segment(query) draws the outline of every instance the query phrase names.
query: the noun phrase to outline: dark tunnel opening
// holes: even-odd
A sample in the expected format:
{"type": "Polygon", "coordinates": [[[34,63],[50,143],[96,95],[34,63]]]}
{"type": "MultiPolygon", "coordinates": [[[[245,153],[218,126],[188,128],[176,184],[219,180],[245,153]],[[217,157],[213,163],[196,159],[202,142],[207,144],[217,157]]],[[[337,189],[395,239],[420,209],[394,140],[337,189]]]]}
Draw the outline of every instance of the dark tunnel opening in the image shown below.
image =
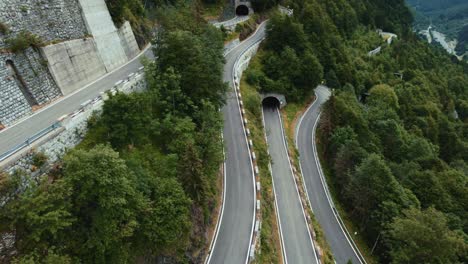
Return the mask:
{"type": "Polygon", "coordinates": [[[275,97],[270,96],[263,99],[262,104],[264,108],[275,109],[279,109],[280,107],[280,101],[275,97]]]}
{"type": "Polygon", "coordinates": [[[249,8],[245,5],[239,5],[238,7],[237,5],[236,11],[236,15],[241,16],[245,16],[249,14],[249,8]]]}

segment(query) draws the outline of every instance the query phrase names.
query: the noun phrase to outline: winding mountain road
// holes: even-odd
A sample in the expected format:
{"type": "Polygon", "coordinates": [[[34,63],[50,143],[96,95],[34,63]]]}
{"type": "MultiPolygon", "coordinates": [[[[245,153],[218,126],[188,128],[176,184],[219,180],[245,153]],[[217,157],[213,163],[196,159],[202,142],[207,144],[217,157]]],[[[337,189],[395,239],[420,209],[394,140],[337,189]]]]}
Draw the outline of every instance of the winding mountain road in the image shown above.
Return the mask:
{"type": "Polygon", "coordinates": [[[253,232],[255,216],[255,202],[256,204],[254,174],[246,136],[242,123],[241,113],[233,82],[234,76],[234,69],[236,62],[245,51],[254,44],[262,40],[265,36],[265,23],[263,23],[253,35],[244,41],[225,55],[226,61],[224,68],[224,81],[228,82],[230,88],[227,94],[226,103],[223,109],[224,121],[224,128],[223,133],[225,146],[226,156],[225,164],[224,201],[218,230],[216,234],[212,250],[207,263],[218,264],[234,264],[247,263],[253,232]]]}
{"type": "Polygon", "coordinates": [[[30,137],[36,133],[50,126],[56,122],[58,118],[79,109],[82,103],[95,98],[102,92],[106,91],[113,87],[119,80],[125,79],[128,75],[137,71],[142,65],[139,59],[143,56],[154,58],[151,49],[147,48],[136,57],[119,68],[103,76],[97,80],[69,95],[61,98],[39,110],[33,114],[21,120],[10,127],[0,131],[0,155],[8,151],[18,145],[24,142],[30,137]]]}
{"type": "Polygon", "coordinates": [[[327,101],[330,95],[329,89],[323,86],[318,86],[315,91],[316,97],[316,101],[310,106],[301,119],[296,130],[296,145],[299,151],[300,157],[300,162],[302,173],[313,212],[324,232],[325,237],[331,247],[336,263],[340,264],[344,264],[351,260],[353,264],[365,263],[358,250],[353,247],[352,242],[347,236],[344,228],[340,223],[336,214],[332,199],[329,194],[326,183],[325,178],[321,169],[315,143],[315,131],[320,115],[320,108],[323,103],[327,101]]]}
{"type": "Polygon", "coordinates": [[[263,113],[269,153],[272,159],[272,174],[275,193],[278,209],[278,215],[283,247],[283,255],[286,263],[294,264],[319,263],[314,248],[303,209],[290,163],[283,131],[280,113],[278,107],[264,106],[263,113]]]}

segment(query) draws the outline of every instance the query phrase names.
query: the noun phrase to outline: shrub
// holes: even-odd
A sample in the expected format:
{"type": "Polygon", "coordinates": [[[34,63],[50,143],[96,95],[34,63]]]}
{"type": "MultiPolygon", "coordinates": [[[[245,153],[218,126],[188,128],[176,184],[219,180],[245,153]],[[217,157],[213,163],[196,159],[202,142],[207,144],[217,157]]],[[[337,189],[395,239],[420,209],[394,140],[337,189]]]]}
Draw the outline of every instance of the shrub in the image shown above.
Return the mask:
{"type": "Polygon", "coordinates": [[[5,35],[9,33],[10,31],[8,25],[4,24],[5,23],[0,22],[0,33],[1,33],[5,35]]]}
{"type": "Polygon", "coordinates": [[[33,47],[37,48],[43,45],[43,42],[40,37],[28,31],[21,31],[16,37],[7,39],[6,42],[8,46],[8,49],[15,53],[23,51],[30,47],[33,47]]]}
{"type": "Polygon", "coordinates": [[[39,168],[43,166],[47,161],[48,159],[47,155],[42,152],[36,152],[33,154],[32,161],[32,165],[39,168]]]}

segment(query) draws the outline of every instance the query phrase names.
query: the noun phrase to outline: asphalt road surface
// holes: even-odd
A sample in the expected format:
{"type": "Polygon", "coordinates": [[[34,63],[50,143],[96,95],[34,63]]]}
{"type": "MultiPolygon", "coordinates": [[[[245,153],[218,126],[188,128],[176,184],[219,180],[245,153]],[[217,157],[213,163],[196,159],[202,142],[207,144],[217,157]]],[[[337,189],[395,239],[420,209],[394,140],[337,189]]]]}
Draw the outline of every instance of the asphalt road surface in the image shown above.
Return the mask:
{"type": "Polygon", "coordinates": [[[317,259],[307,225],[302,206],[290,165],[282,128],[279,111],[277,107],[263,106],[264,119],[267,136],[269,153],[272,159],[272,175],[274,182],[274,188],[276,196],[280,225],[282,236],[284,256],[286,260],[285,263],[293,264],[318,263],[317,259]]]}
{"type": "MultiPolygon", "coordinates": [[[[79,109],[81,104],[86,101],[97,97],[100,93],[113,87],[115,83],[126,78],[129,74],[137,71],[142,65],[139,58],[134,59],[130,62],[122,67],[106,75],[101,79],[71,95],[61,98],[33,114],[25,118],[12,126],[0,131],[0,154],[4,153],[16,146],[24,142],[30,137],[36,133],[50,126],[56,122],[59,117],[73,112],[79,109]]],[[[143,54],[150,58],[154,58],[150,48],[143,54]]]]}
{"type": "Polygon", "coordinates": [[[326,238],[331,247],[336,263],[341,264],[345,264],[349,259],[355,264],[362,263],[347,238],[337,219],[334,214],[332,207],[329,202],[327,194],[325,190],[325,177],[321,179],[317,163],[319,162],[316,153],[315,139],[313,141],[313,135],[315,138],[315,126],[319,117],[320,109],[321,105],[330,97],[330,91],[325,86],[319,86],[315,91],[317,98],[313,105],[306,112],[301,120],[297,129],[296,142],[300,155],[300,163],[307,191],[314,214],[323,230],[326,238]]]}
{"type": "Polygon", "coordinates": [[[229,83],[230,89],[227,95],[227,102],[223,109],[224,121],[224,131],[223,131],[226,155],[225,198],[223,213],[219,225],[219,230],[216,236],[209,262],[213,264],[235,264],[246,263],[248,259],[249,250],[253,232],[255,212],[255,204],[256,200],[255,193],[254,177],[245,133],[243,129],[241,114],[233,87],[233,72],[235,63],[242,53],[253,44],[263,39],[265,35],[265,23],[258,27],[260,28],[251,37],[229,52],[226,56],[226,61],[224,69],[224,81],[229,83]]]}

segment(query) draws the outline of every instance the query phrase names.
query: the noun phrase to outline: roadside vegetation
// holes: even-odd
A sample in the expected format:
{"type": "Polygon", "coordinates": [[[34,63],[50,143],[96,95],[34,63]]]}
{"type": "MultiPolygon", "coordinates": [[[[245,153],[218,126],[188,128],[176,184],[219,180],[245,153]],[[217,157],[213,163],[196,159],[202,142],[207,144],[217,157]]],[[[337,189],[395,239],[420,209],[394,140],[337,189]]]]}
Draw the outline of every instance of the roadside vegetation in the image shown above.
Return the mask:
{"type": "MultiPolygon", "coordinates": [[[[262,62],[265,56],[270,55],[265,50],[264,46],[261,46],[260,50],[252,60],[242,79],[241,86],[245,103],[247,109],[250,108],[258,109],[258,112],[249,119],[254,118],[249,127],[254,131],[260,129],[259,132],[263,132],[263,123],[261,119],[262,113],[260,97],[261,88],[260,83],[257,79],[259,72],[262,72],[263,67],[262,62]],[[255,105],[250,98],[258,98],[255,105]],[[246,93],[250,97],[245,98],[246,93]]],[[[295,167],[299,169],[298,156],[294,141],[294,128],[291,128],[295,122],[297,114],[306,102],[288,104],[282,112],[288,143],[288,152],[295,167]]],[[[315,235],[314,239],[319,245],[322,251],[321,260],[325,263],[333,263],[333,258],[329,247],[321,230],[317,221],[315,220],[312,212],[307,205],[305,209],[312,220],[312,228],[315,235]]],[[[268,187],[273,191],[273,187],[271,181],[271,176],[267,166],[269,181],[266,183],[269,183],[268,187]]],[[[298,187],[301,191],[304,195],[304,190],[302,190],[302,178],[296,178],[299,185],[298,187]]],[[[276,221],[275,215],[269,215],[269,217],[274,217],[276,221]]],[[[265,151],[267,148],[266,141],[265,143],[265,151]]],[[[263,263],[271,263],[269,262],[260,262],[263,263]]],[[[264,138],[261,142],[265,142],[264,138]]],[[[274,204],[274,196],[272,201],[274,204]]],[[[267,153],[264,154],[269,157],[267,153]]]]}
{"type": "Polygon", "coordinates": [[[324,166],[337,203],[345,220],[349,221],[352,230],[357,232],[357,241],[365,254],[380,263],[462,263],[467,261],[467,169],[468,143],[466,139],[468,84],[468,66],[465,62],[452,61],[448,55],[425,44],[411,31],[412,17],[403,1],[342,1],[324,2],[315,0],[299,1],[290,0],[286,4],[295,10],[292,17],[278,15],[271,18],[267,31],[267,38],[260,62],[261,66],[246,73],[246,80],[263,92],[272,91],[286,94],[288,102],[303,102],[309,97],[313,88],[323,79],[333,91],[332,96],[325,106],[319,128],[318,141],[324,166]],[[398,34],[399,39],[387,46],[375,31],[378,28],[398,34]],[[381,44],[382,52],[370,58],[367,53],[381,44]]]}
{"type": "Polygon", "coordinates": [[[44,45],[44,43],[42,39],[38,36],[28,31],[21,31],[17,36],[10,38],[6,39],[5,41],[7,45],[7,49],[14,53],[22,52],[29,48],[30,47],[38,48],[44,45]]]}
{"type": "Polygon", "coordinates": [[[109,95],[109,99],[105,101],[101,115],[94,115],[89,121],[87,135],[79,146],[69,152],[59,164],[55,164],[52,171],[37,181],[22,172],[1,177],[1,197],[9,197],[0,211],[0,231],[4,234],[14,234],[13,255],[1,254],[19,263],[153,263],[159,258],[164,257],[179,263],[203,263],[208,228],[213,210],[217,207],[219,170],[223,160],[221,138],[222,119],[218,109],[223,105],[226,85],[222,80],[223,58],[223,39],[220,31],[190,16],[190,10],[179,8],[177,13],[173,8],[160,19],[162,29],[155,41],[154,53],[159,59],[154,62],[146,62],[147,91],[140,93],[109,95]]]}
{"type": "Polygon", "coordinates": [[[148,1],[136,0],[105,0],[106,3],[113,21],[117,27],[120,27],[125,21],[129,21],[135,36],[137,42],[140,48],[142,48],[151,40],[152,36],[153,29],[156,21],[155,21],[149,17],[156,18],[150,14],[155,12],[153,7],[155,7],[157,1],[155,0],[148,1]],[[145,10],[150,10],[149,12],[145,10]]]}

